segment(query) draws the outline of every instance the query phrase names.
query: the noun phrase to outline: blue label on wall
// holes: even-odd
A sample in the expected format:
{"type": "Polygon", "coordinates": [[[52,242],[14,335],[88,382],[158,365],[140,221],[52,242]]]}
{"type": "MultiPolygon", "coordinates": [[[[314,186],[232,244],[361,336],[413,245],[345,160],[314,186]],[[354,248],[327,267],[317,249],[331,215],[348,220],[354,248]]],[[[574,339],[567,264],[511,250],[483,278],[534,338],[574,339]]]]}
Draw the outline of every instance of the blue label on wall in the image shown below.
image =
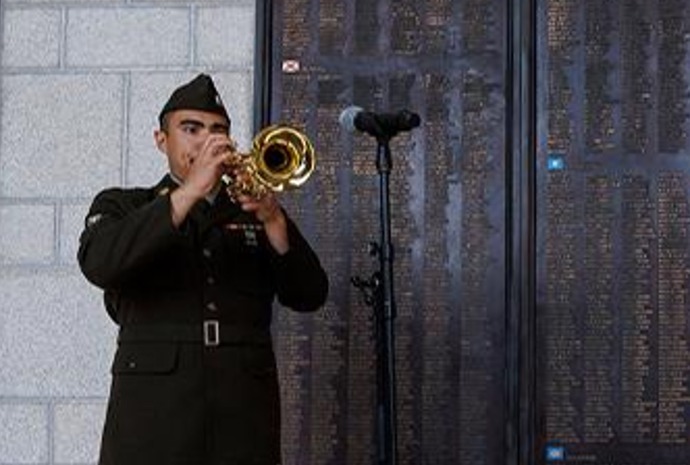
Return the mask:
{"type": "Polygon", "coordinates": [[[565,448],[562,446],[546,446],[546,461],[561,461],[565,460],[565,448]]]}
{"type": "Polygon", "coordinates": [[[557,171],[565,169],[565,164],[564,157],[559,154],[552,154],[548,156],[547,165],[547,171],[557,171]]]}

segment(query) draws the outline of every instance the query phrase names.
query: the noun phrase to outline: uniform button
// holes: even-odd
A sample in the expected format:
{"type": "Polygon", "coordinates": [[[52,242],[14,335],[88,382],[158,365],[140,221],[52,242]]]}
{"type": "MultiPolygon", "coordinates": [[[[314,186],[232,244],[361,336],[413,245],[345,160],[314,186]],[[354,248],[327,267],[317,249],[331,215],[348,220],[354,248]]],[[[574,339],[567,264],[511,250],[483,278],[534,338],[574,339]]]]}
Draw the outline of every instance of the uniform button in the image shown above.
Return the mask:
{"type": "Polygon", "coordinates": [[[137,365],[135,361],[129,361],[128,364],[128,368],[132,369],[136,368],[137,365]]]}
{"type": "Polygon", "coordinates": [[[202,251],[202,255],[203,253],[204,257],[209,258],[213,255],[212,254],[210,250],[211,249],[205,248],[202,251]]]}
{"type": "Polygon", "coordinates": [[[211,285],[215,284],[215,280],[212,276],[208,276],[207,278],[207,282],[210,286],[211,285]]]}
{"type": "Polygon", "coordinates": [[[216,311],[217,309],[217,305],[213,302],[211,302],[207,304],[207,309],[211,310],[212,311],[216,311]]]}

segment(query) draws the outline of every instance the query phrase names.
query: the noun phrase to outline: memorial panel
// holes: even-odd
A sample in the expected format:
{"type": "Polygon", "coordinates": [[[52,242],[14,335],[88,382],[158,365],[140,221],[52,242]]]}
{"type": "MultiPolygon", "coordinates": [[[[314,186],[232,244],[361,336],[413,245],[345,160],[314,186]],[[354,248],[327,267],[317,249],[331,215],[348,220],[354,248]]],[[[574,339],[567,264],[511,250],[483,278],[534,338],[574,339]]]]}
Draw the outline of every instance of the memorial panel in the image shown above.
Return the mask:
{"type": "Polygon", "coordinates": [[[376,337],[372,310],[349,281],[352,276],[367,277],[379,266],[369,252],[371,241],[379,241],[379,198],[375,139],[363,133],[349,134],[337,125],[340,112],[353,103],[367,110],[392,113],[405,108],[421,114],[422,126],[391,140],[393,159],[390,187],[395,276],[398,464],[503,464],[505,437],[504,379],[505,129],[505,1],[478,0],[358,1],[328,0],[274,1],[276,64],[273,80],[272,119],[303,127],[315,144],[318,156],[315,179],[297,193],[284,195],[283,202],[311,239],[331,277],[331,296],[322,313],[310,317],[277,311],[275,328],[283,385],[284,463],[292,465],[376,463],[376,337]]]}
{"type": "Polygon", "coordinates": [[[688,289],[690,273],[690,154],[687,135],[690,8],[687,2],[626,0],[607,1],[547,0],[538,3],[538,107],[537,230],[537,352],[539,356],[537,383],[538,463],[625,465],[684,465],[690,462],[690,395],[689,310],[688,289]]]}

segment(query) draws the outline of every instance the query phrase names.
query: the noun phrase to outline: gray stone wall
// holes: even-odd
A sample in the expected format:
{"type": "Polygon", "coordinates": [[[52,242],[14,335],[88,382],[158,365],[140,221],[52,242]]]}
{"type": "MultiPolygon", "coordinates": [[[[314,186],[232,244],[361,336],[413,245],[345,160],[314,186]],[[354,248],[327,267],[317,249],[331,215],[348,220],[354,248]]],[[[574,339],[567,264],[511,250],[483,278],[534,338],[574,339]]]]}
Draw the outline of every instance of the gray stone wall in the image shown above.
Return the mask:
{"type": "Polygon", "coordinates": [[[64,0],[1,0],[0,7],[0,374],[0,464],[87,464],[96,462],[109,382],[109,371],[116,329],[102,308],[101,293],[80,275],[75,258],[79,234],[88,205],[96,192],[107,186],[153,185],[166,171],[165,157],[156,150],[152,136],[158,112],[173,88],[202,71],[212,74],[233,116],[233,133],[243,147],[251,140],[255,0],[196,1],[64,0]]]}

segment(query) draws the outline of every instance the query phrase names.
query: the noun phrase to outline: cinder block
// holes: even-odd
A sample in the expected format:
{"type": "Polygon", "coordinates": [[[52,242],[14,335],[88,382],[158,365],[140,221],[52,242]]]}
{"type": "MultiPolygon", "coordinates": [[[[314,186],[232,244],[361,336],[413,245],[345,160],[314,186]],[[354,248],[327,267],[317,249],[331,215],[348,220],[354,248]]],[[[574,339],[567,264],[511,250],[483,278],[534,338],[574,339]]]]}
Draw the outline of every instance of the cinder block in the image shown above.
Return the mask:
{"type": "Polygon", "coordinates": [[[176,7],[170,8],[135,8],[124,6],[120,8],[95,8],[75,9],[69,10],[66,37],[66,62],[68,66],[103,67],[125,67],[171,65],[186,65],[189,61],[189,8],[176,7]]]}
{"type": "Polygon", "coordinates": [[[48,423],[47,406],[35,404],[0,404],[0,462],[5,463],[28,464],[42,464],[48,462],[48,423]]]}
{"type": "Polygon", "coordinates": [[[110,380],[109,369],[115,345],[115,325],[109,320],[103,307],[101,292],[89,284],[81,275],[74,272],[40,272],[9,271],[0,269],[0,327],[1,333],[0,344],[0,396],[80,396],[106,396],[110,380]]]}
{"type": "Polygon", "coordinates": [[[79,244],[79,237],[83,229],[86,216],[89,208],[89,204],[83,204],[79,205],[67,205],[63,206],[61,211],[60,246],[60,262],[68,264],[76,265],[77,261],[76,257],[79,244]]]}
{"type": "Polygon", "coordinates": [[[44,67],[57,66],[59,62],[59,40],[61,16],[60,10],[54,9],[9,9],[4,12],[3,23],[2,56],[2,67],[44,67]]]}
{"type": "Polygon", "coordinates": [[[105,185],[113,185],[119,182],[121,162],[122,94],[122,77],[115,75],[8,75],[3,77],[2,94],[3,107],[0,132],[0,195],[11,197],[60,197],[89,196],[105,185]]]}
{"type": "Polygon", "coordinates": [[[171,94],[179,85],[192,79],[198,73],[189,72],[185,73],[136,73],[132,75],[130,86],[130,97],[127,163],[127,185],[134,186],[147,186],[154,185],[168,170],[166,157],[156,147],[153,134],[158,127],[158,115],[171,94]]]}
{"type": "MultiPolygon", "coordinates": [[[[123,4],[128,3],[128,0],[49,0],[51,5],[63,4],[67,4],[72,5],[81,3],[96,4],[104,5],[105,4],[109,5],[112,4],[123,4]]],[[[2,0],[3,3],[10,5],[19,4],[23,5],[32,4],[39,4],[44,5],[49,2],[47,2],[44,0],[2,0]]]]}
{"type": "Polygon", "coordinates": [[[54,415],[54,457],[55,463],[63,464],[74,463],[97,463],[101,435],[106,409],[106,400],[100,401],[76,401],[61,403],[55,406],[54,415]]]}
{"type": "Polygon", "coordinates": [[[227,65],[247,67],[251,67],[254,61],[254,47],[255,13],[253,5],[233,5],[221,7],[202,7],[198,8],[197,25],[197,42],[196,47],[198,63],[204,65],[227,65]]]}
{"type": "Polygon", "coordinates": [[[42,205],[10,205],[0,207],[0,264],[41,264],[50,263],[53,259],[55,223],[54,207],[42,205]]]}
{"type": "Polygon", "coordinates": [[[253,72],[249,70],[245,72],[227,72],[214,74],[214,77],[218,90],[222,97],[224,103],[232,119],[232,136],[239,144],[239,148],[244,151],[249,148],[253,133],[253,72]]]}
{"type": "MultiPolygon", "coordinates": [[[[130,0],[135,4],[163,4],[167,5],[172,4],[182,4],[189,5],[187,4],[197,5],[210,4],[227,3],[231,3],[235,6],[242,6],[253,7],[256,0],[231,0],[224,2],[220,2],[217,0],[130,0]]],[[[34,0],[39,1],[41,0],[34,0]]]]}

